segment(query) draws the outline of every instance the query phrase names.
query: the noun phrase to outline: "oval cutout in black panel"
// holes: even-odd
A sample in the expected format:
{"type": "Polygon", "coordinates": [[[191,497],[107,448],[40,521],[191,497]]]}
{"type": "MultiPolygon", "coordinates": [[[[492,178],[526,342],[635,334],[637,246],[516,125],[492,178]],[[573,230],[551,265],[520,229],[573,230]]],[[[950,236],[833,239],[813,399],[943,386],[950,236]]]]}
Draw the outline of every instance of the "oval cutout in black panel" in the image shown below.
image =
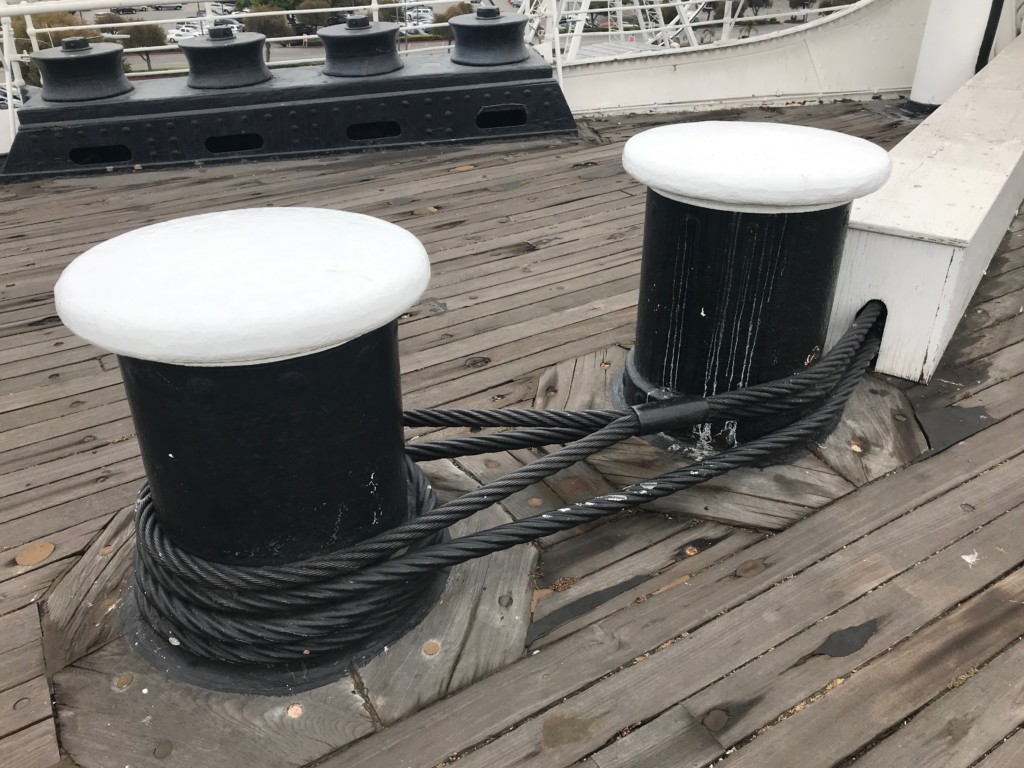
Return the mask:
{"type": "Polygon", "coordinates": [[[252,133],[244,133],[209,137],[205,141],[206,150],[212,153],[232,153],[256,150],[262,148],[264,144],[264,139],[260,134],[252,133]]]}
{"type": "Polygon", "coordinates": [[[375,122],[370,122],[354,124],[347,127],[347,135],[350,140],[357,141],[366,141],[385,138],[395,137],[401,135],[401,125],[395,121],[379,121],[375,122]]]}
{"type": "Polygon", "coordinates": [[[129,162],[133,158],[130,148],[125,145],[102,145],[104,146],[76,147],[69,151],[69,160],[76,165],[96,165],[129,162]]]}
{"type": "Polygon", "coordinates": [[[477,127],[483,129],[492,129],[521,126],[526,124],[528,117],[525,105],[513,104],[497,105],[484,107],[479,112],[476,119],[477,127]]]}

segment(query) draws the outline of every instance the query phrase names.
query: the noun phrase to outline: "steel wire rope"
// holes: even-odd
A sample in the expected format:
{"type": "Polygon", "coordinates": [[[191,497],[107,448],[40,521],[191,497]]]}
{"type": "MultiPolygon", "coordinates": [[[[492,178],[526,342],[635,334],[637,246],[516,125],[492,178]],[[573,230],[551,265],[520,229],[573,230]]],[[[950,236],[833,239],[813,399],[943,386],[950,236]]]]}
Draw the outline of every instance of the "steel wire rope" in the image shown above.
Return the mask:
{"type": "MultiPolygon", "coordinates": [[[[791,399],[799,404],[831,384],[818,410],[773,433],[691,465],[605,495],[447,542],[436,540],[443,528],[595,451],[638,433],[641,421],[636,412],[586,411],[584,418],[603,425],[597,431],[517,471],[441,507],[433,507],[432,494],[421,474],[410,469],[410,482],[423,516],[407,527],[397,543],[381,535],[367,556],[325,563],[306,561],[286,567],[240,567],[202,561],[174,547],[160,532],[148,489],[143,488],[137,507],[138,543],[136,561],[137,602],[145,618],[154,628],[198,655],[234,663],[256,662],[269,663],[300,659],[367,640],[415,604],[430,581],[417,577],[590,521],[664,496],[799,445],[835,419],[877,352],[880,334],[868,335],[879,323],[885,308],[874,302],[866,308],[832,351],[814,368],[778,382],[726,394],[705,409],[717,416],[727,403],[763,414],[764,397],[791,399]]],[[[414,412],[406,421],[429,426],[448,425],[456,419],[499,425],[538,423],[530,410],[523,413],[462,411],[456,412],[414,412]]],[[[570,429],[570,412],[555,412],[556,431],[570,429]]]]}

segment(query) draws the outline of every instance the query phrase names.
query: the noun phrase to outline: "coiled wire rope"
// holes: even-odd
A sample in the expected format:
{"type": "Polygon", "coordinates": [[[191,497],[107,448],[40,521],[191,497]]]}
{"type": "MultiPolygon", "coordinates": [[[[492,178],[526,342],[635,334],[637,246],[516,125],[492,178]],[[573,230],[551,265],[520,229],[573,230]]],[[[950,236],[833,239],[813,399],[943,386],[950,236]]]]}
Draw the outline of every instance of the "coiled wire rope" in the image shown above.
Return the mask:
{"type": "Polygon", "coordinates": [[[420,514],[416,519],[347,548],[298,562],[259,566],[232,565],[203,560],[176,547],[163,533],[149,488],[144,484],[136,505],[135,599],[142,617],[160,635],[198,656],[226,663],[283,663],[360,647],[410,613],[432,585],[431,573],[664,497],[741,467],[758,465],[800,447],[834,422],[878,352],[885,309],[879,301],[864,306],[840,341],[815,364],[788,378],[704,398],[658,401],[623,410],[555,411],[520,409],[490,410],[409,410],[403,415],[407,427],[513,427],[510,431],[407,445],[410,498],[420,514]],[[449,526],[601,450],[630,437],[683,429],[706,422],[788,415],[796,419],[772,433],[643,482],[606,494],[448,541],[442,536],[449,526]],[[561,443],[566,445],[497,480],[438,507],[428,481],[413,462],[561,443]]]}

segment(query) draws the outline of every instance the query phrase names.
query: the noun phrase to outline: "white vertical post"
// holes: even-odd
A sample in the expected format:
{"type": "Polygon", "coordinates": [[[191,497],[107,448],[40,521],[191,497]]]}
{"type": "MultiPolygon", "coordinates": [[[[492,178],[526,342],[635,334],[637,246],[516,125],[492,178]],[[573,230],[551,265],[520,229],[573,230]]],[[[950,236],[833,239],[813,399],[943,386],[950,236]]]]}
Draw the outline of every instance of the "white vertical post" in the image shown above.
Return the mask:
{"type": "Polygon", "coordinates": [[[976,66],[993,0],[974,0],[968,3],[961,0],[931,0],[910,98],[911,103],[926,108],[933,108],[943,103],[975,74],[976,66]]]}
{"type": "Polygon", "coordinates": [[[548,21],[551,25],[552,32],[551,36],[553,48],[553,57],[555,65],[556,79],[561,88],[563,83],[562,66],[562,55],[560,38],[558,6],[558,0],[547,0],[546,4],[547,8],[548,21]]]}
{"type": "MultiPolygon", "coordinates": [[[[2,53],[2,61],[4,72],[4,79],[7,96],[7,106],[6,115],[8,123],[9,135],[12,143],[16,134],[18,125],[14,106],[14,90],[17,86],[12,75],[13,59],[17,55],[12,30],[12,17],[0,17],[0,24],[2,24],[2,45],[0,49],[2,53]]],[[[6,0],[0,0],[0,9],[7,6],[6,0]]],[[[0,146],[0,151],[7,152],[9,147],[0,146]]]]}
{"type": "Polygon", "coordinates": [[[33,22],[31,15],[25,15],[26,31],[31,47],[34,52],[38,52],[40,49],[38,41],[38,34],[33,22]]]}
{"type": "Polygon", "coordinates": [[[725,0],[724,13],[722,21],[721,38],[722,43],[730,39],[732,23],[732,0],[725,0]]]}
{"type": "Polygon", "coordinates": [[[379,21],[379,11],[378,0],[371,0],[370,4],[371,6],[371,13],[372,21],[375,23],[379,21]]]}

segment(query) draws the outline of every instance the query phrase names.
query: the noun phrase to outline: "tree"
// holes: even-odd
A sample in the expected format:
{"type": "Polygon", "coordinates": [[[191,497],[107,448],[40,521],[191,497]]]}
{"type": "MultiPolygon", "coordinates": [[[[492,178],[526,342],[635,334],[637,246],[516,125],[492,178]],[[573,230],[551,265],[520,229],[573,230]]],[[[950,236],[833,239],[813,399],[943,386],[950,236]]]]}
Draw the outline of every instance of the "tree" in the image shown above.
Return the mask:
{"type": "Polygon", "coordinates": [[[818,8],[823,10],[826,9],[841,7],[851,4],[857,0],[820,0],[818,8]]]}
{"type": "MultiPolygon", "coordinates": [[[[111,27],[101,28],[101,32],[106,35],[127,35],[128,39],[121,41],[125,48],[155,47],[167,44],[166,31],[159,26],[152,24],[138,26],[124,27],[111,27]]],[[[116,24],[125,20],[117,13],[103,13],[96,16],[95,20],[96,24],[116,24]]],[[[151,52],[136,52],[144,61],[148,70],[152,70],[151,52]]]]}
{"type": "MultiPolygon", "coordinates": [[[[291,36],[292,31],[282,16],[259,16],[254,18],[247,16],[244,21],[244,27],[247,32],[255,32],[263,34],[268,38],[291,36]]],[[[269,5],[257,5],[252,8],[253,13],[273,12],[282,10],[281,6],[269,5]]],[[[270,59],[270,42],[266,43],[266,59],[270,59]]]]}
{"type": "MultiPolygon", "coordinates": [[[[297,17],[303,22],[317,28],[325,26],[329,23],[329,12],[322,12],[324,13],[301,14],[297,17]]],[[[325,5],[324,0],[303,0],[295,6],[296,10],[316,10],[324,8],[325,5]]]]}
{"type": "Polygon", "coordinates": [[[811,3],[811,0],[788,0],[789,6],[791,10],[796,10],[805,9],[809,7],[811,3]]]}
{"type": "Polygon", "coordinates": [[[755,17],[764,9],[769,8],[772,4],[772,0],[747,0],[746,7],[750,9],[755,17]]]}
{"type": "MultiPolygon", "coordinates": [[[[473,6],[467,2],[460,2],[451,6],[444,12],[439,21],[447,24],[453,17],[475,12],[473,6]]],[[[446,26],[432,29],[432,33],[440,39],[447,40],[453,40],[453,35],[450,26],[446,26]]]]}

